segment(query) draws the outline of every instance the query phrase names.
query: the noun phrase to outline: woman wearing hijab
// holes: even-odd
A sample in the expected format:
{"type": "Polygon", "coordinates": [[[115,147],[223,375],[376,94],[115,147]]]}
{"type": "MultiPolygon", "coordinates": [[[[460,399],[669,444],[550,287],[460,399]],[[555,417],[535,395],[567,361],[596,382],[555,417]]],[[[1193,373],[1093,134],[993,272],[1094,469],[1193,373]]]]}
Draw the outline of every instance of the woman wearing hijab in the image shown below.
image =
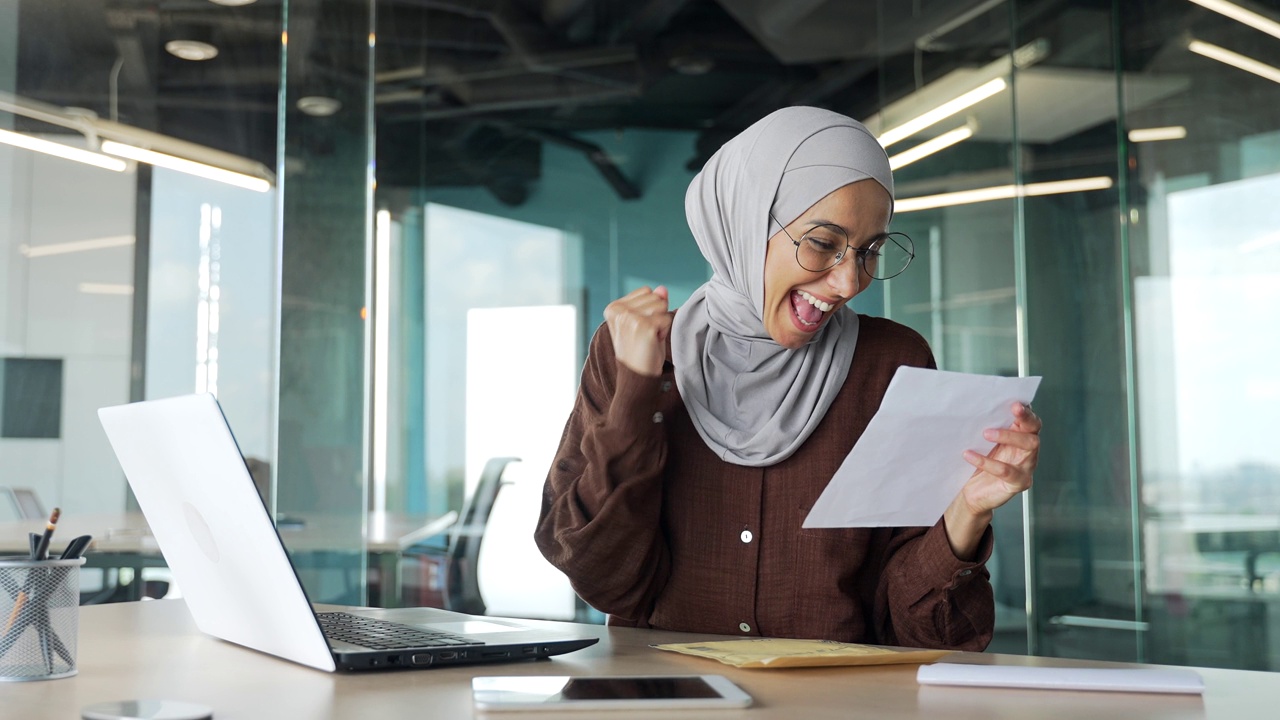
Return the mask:
{"type": "Polygon", "coordinates": [[[1011,429],[986,431],[996,446],[989,455],[965,454],[976,471],[934,527],[802,529],[802,521],[872,418],[898,366],[937,367],[925,339],[910,329],[882,318],[857,315],[845,305],[871,282],[892,212],[893,182],[885,151],[864,126],[842,115],[818,108],[792,107],[773,112],[725,144],[694,179],[685,198],[690,229],[714,273],[675,314],[669,310],[666,288],[641,288],[610,304],[590,347],[578,395],[546,484],[535,540],[550,562],[567,574],[580,597],[609,616],[609,624],[717,634],[807,638],[905,646],[982,650],[992,638],[994,606],[986,563],[992,548],[991,512],[1031,485],[1041,421],[1027,407],[1015,405],[1011,429]]]}

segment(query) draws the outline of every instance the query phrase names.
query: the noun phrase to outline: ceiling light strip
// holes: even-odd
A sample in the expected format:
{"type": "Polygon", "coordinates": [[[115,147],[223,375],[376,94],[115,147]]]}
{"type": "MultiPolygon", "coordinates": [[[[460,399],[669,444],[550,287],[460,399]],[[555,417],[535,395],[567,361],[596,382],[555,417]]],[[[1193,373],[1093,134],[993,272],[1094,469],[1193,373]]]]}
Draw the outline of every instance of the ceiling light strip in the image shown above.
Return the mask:
{"type": "Polygon", "coordinates": [[[997,78],[982,85],[882,133],[878,138],[882,146],[887,147],[921,131],[976,104],[1005,90],[1009,86],[1004,78],[997,78]]]}
{"type": "Polygon", "coordinates": [[[1220,14],[1280,39],[1280,23],[1230,2],[1223,0],[1189,0],[1190,2],[1220,14]]]}
{"type": "Polygon", "coordinates": [[[1188,43],[1188,49],[1192,52],[1254,74],[1280,84],[1280,69],[1216,45],[1197,40],[1193,40],[1188,43]]]}
{"type": "Polygon", "coordinates": [[[967,125],[954,129],[889,158],[890,170],[896,170],[959,143],[973,136],[974,132],[973,128],[967,125]]]}
{"type": "Polygon", "coordinates": [[[78,292],[85,294],[114,295],[132,295],[134,291],[133,286],[129,284],[117,284],[101,283],[83,282],[78,284],[78,292]]]}
{"type": "Polygon", "coordinates": [[[1158,127],[1135,129],[1128,131],[1128,141],[1135,143],[1184,139],[1188,135],[1185,126],[1166,126],[1158,127]]]}
{"type": "Polygon", "coordinates": [[[18,249],[20,254],[28,258],[57,255],[96,250],[132,246],[135,242],[135,237],[131,235],[122,235],[34,246],[28,245],[19,245],[18,249]]]}
{"type": "MultiPolygon", "coordinates": [[[[89,139],[91,145],[102,139],[102,152],[110,152],[107,148],[116,148],[119,156],[263,192],[267,191],[275,180],[271,171],[256,161],[191,142],[128,125],[99,118],[89,112],[63,108],[0,91],[0,110],[75,130],[89,139]]],[[[128,166],[108,157],[109,169],[123,170],[128,166]]],[[[89,152],[91,157],[102,157],[89,152]]]]}
{"type": "Polygon", "coordinates": [[[192,175],[258,192],[267,192],[271,187],[271,183],[264,179],[250,176],[201,163],[105,139],[101,144],[102,152],[192,175]]]}
{"type": "Polygon", "coordinates": [[[1112,178],[1103,176],[1087,178],[1017,185],[1005,185],[926,196],[898,199],[894,205],[895,214],[951,206],[1014,198],[1021,196],[1036,196],[1107,189],[1113,186],[1112,178]]]}
{"type": "Polygon", "coordinates": [[[6,130],[0,130],[0,142],[9,145],[98,167],[120,173],[126,169],[127,165],[124,161],[112,157],[6,130]]]}
{"type": "Polygon", "coordinates": [[[1030,197],[1073,192],[1102,190],[1111,188],[1114,182],[1110,177],[1102,176],[1096,177],[1035,183],[1018,186],[1022,189],[1017,195],[1030,197]]]}

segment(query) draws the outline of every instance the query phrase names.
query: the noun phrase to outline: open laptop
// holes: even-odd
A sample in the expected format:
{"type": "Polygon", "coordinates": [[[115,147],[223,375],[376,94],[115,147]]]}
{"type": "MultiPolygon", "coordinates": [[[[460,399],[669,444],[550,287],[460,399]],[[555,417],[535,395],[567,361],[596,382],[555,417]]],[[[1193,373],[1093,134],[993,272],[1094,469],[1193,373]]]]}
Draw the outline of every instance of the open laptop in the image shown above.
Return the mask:
{"type": "Polygon", "coordinates": [[[580,649],[598,642],[598,638],[550,631],[510,620],[462,614],[433,608],[363,609],[340,613],[314,611],[249,472],[220,406],[212,395],[202,394],[101,408],[98,416],[199,630],[218,638],[325,671],[439,667],[456,664],[543,658],[580,649]]]}

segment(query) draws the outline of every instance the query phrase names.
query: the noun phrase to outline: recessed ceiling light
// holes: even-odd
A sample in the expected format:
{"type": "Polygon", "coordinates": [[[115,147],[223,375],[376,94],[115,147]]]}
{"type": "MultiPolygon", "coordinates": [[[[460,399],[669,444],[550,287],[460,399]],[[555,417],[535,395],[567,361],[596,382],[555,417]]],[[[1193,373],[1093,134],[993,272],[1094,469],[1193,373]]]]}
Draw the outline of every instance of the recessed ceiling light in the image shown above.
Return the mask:
{"type": "Polygon", "coordinates": [[[216,47],[208,43],[194,40],[172,40],[165,43],[166,51],[179,58],[192,61],[202,61],[209,60],[217,56],[219,51],[216,47]]]}
{"type": "Polygon", "coordinates": [[[224,6],[242,6],[252,4],[257,0],[210,0],[212,3],[224,6]]]}
{"type": "Polygon", "coordinates": [[[315,117],[327,117],[333,115],[341,109],[341,102],[334,98],[322,96],[306,96],[299,99],[296,104],[297,108],[305,114],[315,117]]]}

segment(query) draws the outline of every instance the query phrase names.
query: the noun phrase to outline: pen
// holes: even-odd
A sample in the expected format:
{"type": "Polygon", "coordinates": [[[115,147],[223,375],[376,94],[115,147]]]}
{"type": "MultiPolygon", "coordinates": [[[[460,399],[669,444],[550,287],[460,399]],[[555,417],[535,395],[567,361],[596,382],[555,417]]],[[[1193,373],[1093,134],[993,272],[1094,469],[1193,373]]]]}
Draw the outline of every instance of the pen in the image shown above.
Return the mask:
{"type": "Polygon", "coordinates": [[[75,538],[68,544],[61,554],[59,558],[64,560],[71,559],[76,559],[82,556],[84,551],[92,540],[92,536],[88,535],[83,535],[75,538]]]}
{"type": "Polygon", "coordinates": [[[47,560],[48,545],[60,516],[60,508],[55,507],[50,516],[49,520],[31,559],[37,561],[47,560]]]}

